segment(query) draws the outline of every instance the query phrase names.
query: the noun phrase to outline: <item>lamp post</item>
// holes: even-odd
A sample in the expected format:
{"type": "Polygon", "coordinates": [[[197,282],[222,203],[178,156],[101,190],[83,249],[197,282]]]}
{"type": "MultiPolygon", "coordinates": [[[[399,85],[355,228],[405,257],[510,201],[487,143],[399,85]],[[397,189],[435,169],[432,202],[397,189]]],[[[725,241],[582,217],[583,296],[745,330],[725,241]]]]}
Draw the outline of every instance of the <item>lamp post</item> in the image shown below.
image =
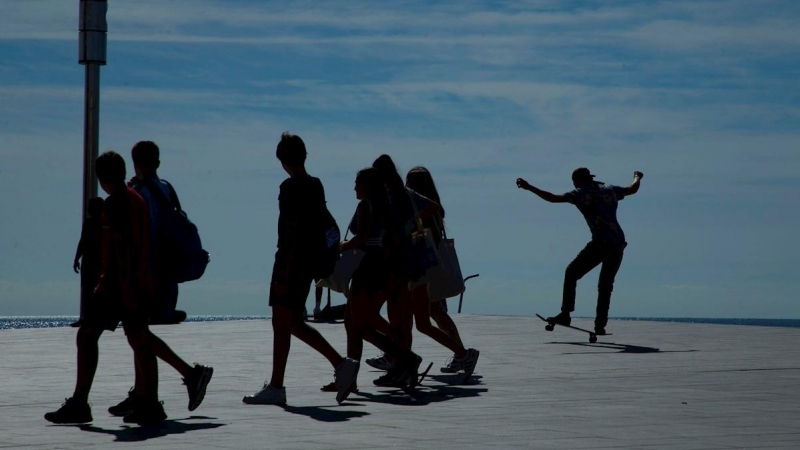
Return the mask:
{"type": "Polygon", "coordinates": [[[94,163],[98,155],[99,137],[99,105],[100,83],[100,66],[106,65],[107,31],[106,13],[107,9],[107,0],[80,0],[79,37],[79,63],[85,66],[85,97],[84,120],[84,161],[82,218],[86,217],[89,200],[98,194],[94,163]]]}

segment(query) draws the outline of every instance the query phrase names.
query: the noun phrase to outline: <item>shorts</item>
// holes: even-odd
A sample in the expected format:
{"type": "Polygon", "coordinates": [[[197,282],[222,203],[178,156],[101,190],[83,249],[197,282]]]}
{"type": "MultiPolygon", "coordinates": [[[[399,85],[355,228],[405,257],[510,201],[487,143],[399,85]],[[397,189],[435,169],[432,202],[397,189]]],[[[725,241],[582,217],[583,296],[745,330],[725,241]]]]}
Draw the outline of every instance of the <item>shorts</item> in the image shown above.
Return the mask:
{"type": "Polygon", "coordinates": [[[352,276],[351,285],[351,291],[355,292],[364,289],[371,291],[383,291],[387,289],[389,278],[389,272],[387,262],[383,252],[383,248],[370,248],[368,247],[364,256],[358,267],[352,276]]]}
{"type": "Polygon", "coordinates": [[[134,331],[148,330],[148,323],[149,315],[146,308],[137,308],[135,309],[127,308],[122,305],[121,296],[115,292],[110,294],[96,294],[92,296],[86,308],[84,317],[81,321],[82,325],[109,331],[115,331],[121,322],[126,335],[134,331]]]}
{"type": "Polygon", "coordinates": [[[290,271],[288,275],[285,279],[279,280],[278,276],[285,268],[285,260],[277,253],[271,280],[269,298],[269,307],[280,306],[286,307],[294,311],[303,311],[309,294],[313,278],[310,274],[300,270],[290,271]]]}

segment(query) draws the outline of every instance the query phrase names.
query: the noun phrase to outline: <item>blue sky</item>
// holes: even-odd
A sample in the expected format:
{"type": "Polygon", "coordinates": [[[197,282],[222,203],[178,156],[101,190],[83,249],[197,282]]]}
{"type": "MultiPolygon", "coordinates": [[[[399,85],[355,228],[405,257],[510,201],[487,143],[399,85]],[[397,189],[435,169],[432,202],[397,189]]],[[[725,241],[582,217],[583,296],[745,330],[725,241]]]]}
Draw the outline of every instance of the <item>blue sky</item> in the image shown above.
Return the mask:
{"type": "MultiPolygon", "coordinates": [[[[135,1],[109,0],[108,65],[102,68],[100,150],[114,149],[128,158],[136,140],[154,140],[162,147],[162,176],[174,183],[213,260],[203,280],[183,285],[179,305],[191,314],[268,314],[267,289],[276,239],[277,189],[284,175],[273,151],[282,130],[302,135],[309,149],[309,171],[324,181],[330,209],[343,227],[357,204],[352,189],[355,173],[382,153],[391,153],[403,172],[418,164],[428,166],[437,181],[465,274],[481,273],[467,284],[464,312],[524,315],[557,313],[564,267],[590,238],[587,227],[574,206],[548,204],[514,186],[517,176],[556,194],[569,190],[571,170],[586,165],[605,182],[627,185],[636,169],[646,173],[640,193],[621,202],[619,219],[630,241],[612,300],[611,316],[749,317],[799,318],[800,255],[800,133],[800,4],[793,1],[671,1],[401,2],[135,1]]],[[[7,0],[0,3],[0,267],[0,315],[77,314],[79,282],[70,265],[80,231],[83,105],[83,67],[77,64],[78,1],[7,0]]],[[[579,283],[576,315],[593,315],[596,271],[579,283]]]]}

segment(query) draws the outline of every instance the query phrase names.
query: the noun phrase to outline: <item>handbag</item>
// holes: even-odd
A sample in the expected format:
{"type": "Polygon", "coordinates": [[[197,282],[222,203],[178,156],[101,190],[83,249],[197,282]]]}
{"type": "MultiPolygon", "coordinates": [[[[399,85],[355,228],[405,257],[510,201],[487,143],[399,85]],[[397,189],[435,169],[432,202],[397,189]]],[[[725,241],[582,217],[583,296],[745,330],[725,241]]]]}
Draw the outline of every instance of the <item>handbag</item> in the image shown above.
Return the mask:
{"type": "Polygon", "coordinates": [[[443,232],[444,236],[439,243],[438,250],[439,264],[428,273],[428,278],[427,289],[429,298],[431,302],[435,302],[448,298],[457,296],[464,292],[465,285],[453,239],[447,238],[446,232],[443,227],[443,232]]]}
{"type": "MultiPolygon", "coordinates": [[[[341,293],[348,297],[350,292],[350,282],[354,273],[358,268],[365,254],[363,250],[358,249],[341,251],[339,260],[335,264],[332,274],[326,278],[321,279],[316,283],[316,287],[328,288],[333,291],[341,293]]],[[[346,231],[345,238],[348,236],[346,231]]]]}
{"type": "Polygon", "coordinates": [[[435,242],[433,235],[433,231],[429,228],[424,227],[415,203],[411,198],[414,211],[417,230],[413,232],[411,236],[412,244],[412,249],[415,261],[414,261],[417,271],[420,275],[417,279],[409,282],[409,290],[428,283],[432,272],[440,263],[439,251],[435,242]]]}

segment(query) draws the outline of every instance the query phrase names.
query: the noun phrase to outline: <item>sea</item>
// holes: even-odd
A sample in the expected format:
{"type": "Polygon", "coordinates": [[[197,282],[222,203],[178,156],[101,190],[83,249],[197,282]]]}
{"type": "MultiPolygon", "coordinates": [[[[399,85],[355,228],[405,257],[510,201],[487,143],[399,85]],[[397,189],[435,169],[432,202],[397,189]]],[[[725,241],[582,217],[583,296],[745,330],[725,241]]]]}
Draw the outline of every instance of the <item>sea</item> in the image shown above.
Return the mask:
{"type": "MultiPolygon", "coordinates": [[[[673,318],[651,317],[621,317],[612,319],[623,320],[652,321],[665,322],[715,324],[724,325],[741,325],[775,327],[800,328],[800,319],[768,319],[746,318],[673,318]]],[[[77,320],[77,316],[26,316],[4,317],[0,316],[0,330],[13,329],[68,327],[77,320]]],[[[237,321],[242,320],[267,320],[270,316],[221,315],[208,316],[189,316],[185,322],[237,321]]]]}

